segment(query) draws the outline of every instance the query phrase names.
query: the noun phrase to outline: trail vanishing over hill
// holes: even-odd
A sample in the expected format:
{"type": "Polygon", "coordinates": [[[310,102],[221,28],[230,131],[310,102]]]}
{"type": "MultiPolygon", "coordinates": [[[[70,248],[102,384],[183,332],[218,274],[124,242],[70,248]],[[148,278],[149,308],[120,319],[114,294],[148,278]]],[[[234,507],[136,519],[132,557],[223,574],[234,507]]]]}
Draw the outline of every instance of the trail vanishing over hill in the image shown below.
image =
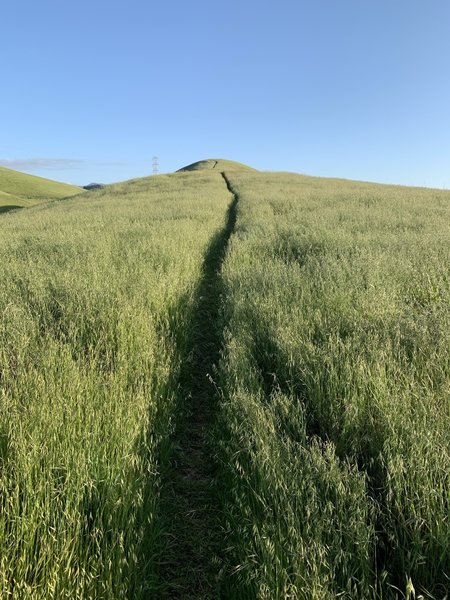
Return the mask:
{"type": "Polygon", "coordinates": [[[214,429],[218,402],[216,379],[224,333],[220,318],[222,288],[221,268],[236,221],[238,198],[232,192],[226,175],[221,173],[230,195],[230,204],[225,216],[224,226],[212,239],[207,250],[202,267],[202,275],[197,288],[190,328],[191,334],[180,374],[180,388],[184,397],[183,408],[185,416],[179,423],[175,436],[175,451],[172,458],[172,467],[168,475],[164,492],[171,519],[174,552],[171,560],[167,561],[163,579],[167,582],[170,597],[184,599],[219,598],[219,582],[218,573],[220,569],[222,549],[220,503],[214,475],[215,470],[211,434],[214,429]]]}
{"type": "MultiPolygon", "coordinates": [[[[256,171],[221,159],[207,159],[174,174],[130,180],[59,202],[11,213],[0,220],[0,597],[36,600],[55,598],[226,600],[415,600],[448,599],[450,553],[449,504],[450,492],[450,192],[256,171]]],[[[0,196],[14,196],[11,187],[0,196]]]]}
{"type": "Polygon", "coordinates": [[[221,174],[224,171],[250,171],[257,172],[253,168],[241,163],[233,161],[221,159],[206,159],[191,164],[180,169],[178,172],[200,171],[207,170],[214,170],[221,174]]]}

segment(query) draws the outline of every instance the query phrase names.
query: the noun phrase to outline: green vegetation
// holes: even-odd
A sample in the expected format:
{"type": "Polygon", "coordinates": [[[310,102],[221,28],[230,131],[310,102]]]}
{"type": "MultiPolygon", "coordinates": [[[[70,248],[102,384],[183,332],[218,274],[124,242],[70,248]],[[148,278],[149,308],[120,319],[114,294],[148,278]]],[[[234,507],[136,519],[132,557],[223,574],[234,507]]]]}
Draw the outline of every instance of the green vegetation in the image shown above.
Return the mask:
{"type": "Polygon", "coordinates": [[[223,318],[228,330],[221,369],[222,402],[216,436],[220,459],[230,577],[226,581],[226,598],[414,598],[413,589],[427,598],[444,598],[449,589],[450,541],[449,505],[450,451],[450,277],[450,193],[433,190],[401,188],[276,174],[238,174],[232,176],[232,186],[239,197],[237,226],[224,267],[225,301],[223,318]]]}
{"type": "Polygon", "coordinates": [[[3,216],[0,257],[3,266],[0,295],[0,596],[7,598],[147,598],[161,589],[158,575],[160,563],[165,563],[170,532],[160,500],[162,479],[166,475],[171,438],[179,394],[180,367],[189,353],[193,310],[202,273],[203,258],[214,236],[222,230],[231,198],[220,176],[201,173],[157,177],[120,184],[80,198],[3,216]]]}
{"type": "Polygon", "coordinates": [[[244,164],[238,162],[221,159],[208,159],[196,162],[182,168],[177,172],[195,171],[202,170],[215,170],[219,172],[228,171],[256,171],[256,170],[244,164]]]}
{"type": "Polygon", "coordinates": [[[144,598],[300,600],[417,598],[443,600],[448,596],[450,569],[450,277],[450,192],[232,169],[229,161],[208,160],[185,172],[129,181],[79,197],[2,216],[0,314],[0,596],[31,600],[144,598]]]}
{"type": "Polygon", "coordinates": [[[65,198],[84,192],[81,188],[8,169],[0,166],[0,212],[4,212],[8,209],[30,206],[37,203],[48,200],[65,198]]]}

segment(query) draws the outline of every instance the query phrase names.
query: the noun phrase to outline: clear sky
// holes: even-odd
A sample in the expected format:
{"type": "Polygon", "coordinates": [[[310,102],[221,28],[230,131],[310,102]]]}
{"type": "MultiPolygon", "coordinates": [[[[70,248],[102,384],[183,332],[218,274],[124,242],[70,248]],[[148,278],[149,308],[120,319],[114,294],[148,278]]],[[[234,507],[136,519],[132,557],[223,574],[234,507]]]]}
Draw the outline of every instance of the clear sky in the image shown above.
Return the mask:
{"type": "Polygon", "coordinates": [[[161,172],[168,172],[203,158],[228,158],[262,169],[295,171],[306,174],[450,188],[450,2],[446,0],[201,0],[38,0],[3,0],[0,12],[1,91],[0,96],[0,164],[47,177],[79,184],[116,181],[151,174],[153,154],[159,157],[161,172]]]}

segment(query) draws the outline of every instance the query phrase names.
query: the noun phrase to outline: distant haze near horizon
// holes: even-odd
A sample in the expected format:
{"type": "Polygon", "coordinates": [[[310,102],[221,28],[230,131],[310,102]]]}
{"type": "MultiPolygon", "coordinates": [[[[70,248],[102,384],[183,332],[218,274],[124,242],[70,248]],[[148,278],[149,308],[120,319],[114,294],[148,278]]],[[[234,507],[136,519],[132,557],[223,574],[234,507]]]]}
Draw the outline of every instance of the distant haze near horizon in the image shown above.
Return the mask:
{"type": "Polygon", "coordinates": [[[0,165],[72,184],[85,185],[94,181],[106,183],[152,174],[152,156],[159,156],[160,172],[171,172],[197,160],[218,157],[242,162],[258,169],[291,171],[321,176],[434,187],[450,187],[450,134],[449,105],[450,5],[443,0],[425,3],[414,0],[363,2],[359,0],[260,1],[218,3],[169,1],[155,5],[141,0],[58,3],[54,0],[17,0],[2,7],[2,35],[0,39],[4,93],[0,98],[0,165]]]}

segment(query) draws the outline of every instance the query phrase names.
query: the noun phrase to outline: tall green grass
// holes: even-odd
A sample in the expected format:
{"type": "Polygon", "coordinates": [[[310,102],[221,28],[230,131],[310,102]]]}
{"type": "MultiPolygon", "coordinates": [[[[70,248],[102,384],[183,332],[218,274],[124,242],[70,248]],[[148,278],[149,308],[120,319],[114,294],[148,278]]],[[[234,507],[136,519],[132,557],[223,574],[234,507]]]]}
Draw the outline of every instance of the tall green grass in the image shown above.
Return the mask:
{"type": "MultiPolygon", "coordinates": [[[[239,201],[227,212],[231,199],[220,173],[208,163],[209,170],[130,181],[69,200],[1,216],[0,343],[0,597],[24,599],[157,598],[190,586],[181,551],[173,545],[182,528],[184,548],[198,542],[203,563],[215,551],[223,534],[223,553],[214,559],[223,598],[255,599],[446,598],[449,590],[450,538],[449,516],[450,430],[450,193],[276,174],[229,171],[228,180],[239,201]],[[194,416],[197,407],[213,422],[209,445],[218,470],[212,494],[219,504],[191,536],[174,509],[186,505],[197,520],[202,513],[202,488],[188,484],[189,498],[167,504],[162,486],[184,476],[177,462],[198,450],[198,438],[173,451],[176,427],[198,427],[205,415],[194,416]],[[218,408],[188,398],[189,419],[181,418],[187,394],[214,403],[202,378],[206,371],[219,396],[218,408]],[[168,573],[184,581],[167,582],[168,573]],[[221,364],[215,364],[222,339],[221,364]],[[221,531],[203,533],[209,525],[221,531]]],[[[206,453],[201,469],[210,471],[206,453]]]]}
{"type": "Polygon", "coordinates": [[[442,191],[393,187],[289,175],[234,173],[230,179],[239,198],[237,225],[223,269],[224,293],[223,324],[228,328],[221,366],[222,401],[215,435],[226,518],[228,569],[224,582],[224,597],[253,599],[412,598],[446,598],[450,587],[450,524],[449,520],[450,434],[450,193],[442,191]]]}
{"type": "Polygon", "coordinates": [[[180,174],[132,181],[71,200],[1,217],[0,260],[3,269],[0,284],[0,597],[21,599],[132,598],[158,597],[162,589],[159,573],[169,532],[160,498],[161,480],[167,467],[171,438],[180,404],[178,377],[187,344],[193,303],[201,275],[204,255],[212,239],[223,228],[230,197],[219,174],[180,174]]]}

